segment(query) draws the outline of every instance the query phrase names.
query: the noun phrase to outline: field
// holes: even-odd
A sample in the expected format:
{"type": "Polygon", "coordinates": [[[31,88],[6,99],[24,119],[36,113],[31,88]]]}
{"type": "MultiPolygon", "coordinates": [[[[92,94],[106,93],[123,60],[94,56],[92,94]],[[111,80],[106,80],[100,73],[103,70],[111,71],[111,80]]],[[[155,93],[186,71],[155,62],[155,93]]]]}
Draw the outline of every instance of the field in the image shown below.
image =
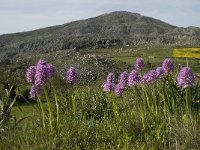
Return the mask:
{"type": "MultiPolygon", "coordinates": [[[[0,149],[84,149],[88,150],[99,149],[145,149],[196,149],[200,149],[200,87],[199,83],[200,65],[200,60],[193,58],[179,58],[173,57],[173,47],[135,47],[131,48],[124,47],[119,48],[92,50],[83,50],[80,55],[89,54],[99,56],[108,60],[112,60],[117,65],[119,70],[128,72],[133,71],[135,62],[138,57],[142,57],[145,62],[145,67],[138,73],[142,76],[149,71],[160,66],[165,58],[170,58],[174,64],[174,70],[153,81],[149,84],[143,83],[130,87],[126,86],[120,96],[116,96],[115,91],[107,92],[103,91],[103,85],[106,80],[106,75],[98,76],[95,82],[84,84],[70,84],[57,74],[53,77],[43,86],[41,95],[36,96],[37,101],[30,100],[27,95],[31,86],[26,80],[24,76],[16,76],[13,82],[11,79],[14,75],[5,71],[8,67],[11,73],[21,67],[16,64],[0,65],[0,69],[3,73],[1,77],[0,83],[1,96],[7,103],[3,110],[11,111],[11,116],[9,113],[6,115],[2,113],[0,123],[0,149]],[[195,83],[185,87],[177,86],[177,76],[182,68],[188,66],[191,68],[195,76],[195,83]],[[12,97],[13,88],[18,98],[12,97]],[[5,91],[5,88],[10,89],[10,93],[5,91]],[[11,106],[14,99],[17,102],[11,106]],[[15,85],[14,89],[11,85],[15,85]]],[[[113,72],[115,75],[115,84],[118,83],[119,72],[113,72]]]]}
{"type": "Polygon", "coordinates": [[[182,48],[178,49],[174,49],[173,52],[173,56],[176,57],[192,58],[200,58],[200,48],[182,48]]]}

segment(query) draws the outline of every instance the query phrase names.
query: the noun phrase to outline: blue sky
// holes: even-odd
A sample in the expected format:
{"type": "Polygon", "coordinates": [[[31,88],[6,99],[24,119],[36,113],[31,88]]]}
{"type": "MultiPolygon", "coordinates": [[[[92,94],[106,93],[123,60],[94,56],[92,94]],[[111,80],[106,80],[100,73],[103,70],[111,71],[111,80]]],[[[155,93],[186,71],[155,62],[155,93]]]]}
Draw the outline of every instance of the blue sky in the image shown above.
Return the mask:
{"type": "Polygon", "coordinates": [[[200,0],[0,0],[0,16],[1,20],[0,25],[0,34],[27,31],[50,26],[55,25],[63,24],[68,22],[77,20],[84,19],[115,11],[127,11],[139,13],[142,15],[149,16],[154,18],[159,19],[173,25],[184,27],[191,26],[196,26],[200,27],[200,0]]]}

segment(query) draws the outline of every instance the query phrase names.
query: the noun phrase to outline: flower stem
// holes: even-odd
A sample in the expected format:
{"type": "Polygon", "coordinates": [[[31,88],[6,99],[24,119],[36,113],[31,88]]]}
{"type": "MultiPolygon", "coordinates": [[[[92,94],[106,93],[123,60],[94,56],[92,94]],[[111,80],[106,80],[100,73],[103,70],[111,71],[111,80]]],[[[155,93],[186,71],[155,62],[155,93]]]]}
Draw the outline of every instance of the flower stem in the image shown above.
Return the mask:
{"type": "Polygon", "coordinates": [[[42,113],[42,122],[44,129],[46,129],[45,120],[44,107],[43,109],[42,102],[39,95],[37,93],[37,97],[39,101],[39,105],[42,113]]]}
{"type": "Polygon", "coordinates": [[[56,118],[57,128],[59,125],[59,107],[58,100],[54,87],[52,87],[54,92],[54,94],[56,105],[56,118]]]}
{"type": "Polygon", "coordinates": [[[116,100],[114,96],[111,96],[112,103],[115,116],[116,117],[118,118],[119,117],[118,108],[117,103],[116,105],[116,100]]]}
{"type": "Polygon", "coordinates": [[[190,97],[190,93],[189,88],[186,88],[186,114],[189,114],[191,112],[191,108],[190,104],[191,100],[190,97]]]}
{"type": "Polygon", "coordinates": [[[76,97],[72,96],[72,104],[73,110],[74,118],[76,118],[76,103],[75,98],[76,97]]]}
{"type": "Polygon", "coordinates": [[[148,108],[150,108],[149,95],[148,97],[147,89],[145,87],[143,88],[145,95],[148,108]]]}
{"type": "Polygon", "coordinates": [[[164,98],[164,114],[166,118],[166,104],[167,100],[166,87],[165,89],[166,84],[166,80],[165,78],[163,85],[163,89],[162,87],[164,98]]]}
{"type": "Polygon", "coordinates": [[[45,96],[47,101],[49,114],[49,120],[51,131],[53,128],[53,123],[52,125],[53,120],[52,115],[52,111],[49,97],[45,86],[44,86],[43,90],[44,89],[45,96]]]}

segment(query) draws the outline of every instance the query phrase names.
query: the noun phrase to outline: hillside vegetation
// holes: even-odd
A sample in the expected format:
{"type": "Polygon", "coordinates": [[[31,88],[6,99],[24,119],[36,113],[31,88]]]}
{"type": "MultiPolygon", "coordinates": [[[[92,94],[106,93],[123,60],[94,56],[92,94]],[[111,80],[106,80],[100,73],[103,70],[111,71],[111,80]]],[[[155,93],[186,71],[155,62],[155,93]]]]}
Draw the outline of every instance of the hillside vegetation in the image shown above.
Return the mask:
{"type": "Polygon", "coordinates": [[[126,12],[123,11],[119,12],[114,12],[106,14],[101,15],[96,17],[55,26],[37,30],[27,32],[4,35],[0,36],[0,54],[11,53],[14,55],[19,52],[35,51],[39,51],[43,52],[61,50],[71,49],[94,48],[103,48],[124,45],[128,44],[131,45],[185,45],[199,45],[200,37],[200,29],[196,27],[191,27],[185,28],[173,26],[159,20],[141,15],[136,13],[126,12]]]}

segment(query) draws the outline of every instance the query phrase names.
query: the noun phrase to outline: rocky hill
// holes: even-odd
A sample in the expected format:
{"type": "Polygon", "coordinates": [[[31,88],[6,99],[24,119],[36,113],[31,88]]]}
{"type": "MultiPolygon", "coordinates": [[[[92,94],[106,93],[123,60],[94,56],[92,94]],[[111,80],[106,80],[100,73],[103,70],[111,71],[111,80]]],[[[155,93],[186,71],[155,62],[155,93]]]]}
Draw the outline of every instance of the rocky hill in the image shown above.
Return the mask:
{"type": "Polygon", "coordinates": [[[136,13],[125,12],[114,12],[102,15],[97,17],[91,18],[84,20],[76,21],[69,23],[37,30],[27,32],[11,34],[3,35],[0,36],[0,52],[6,51],[7,52],[11,50],[16,52],[21,51],[51,51],[67,49],[95,48],[100,48],[109,47],[126,44],[128,43],[133,45],[150,44],[163,45],[196,44],[200,45],[200,28],[195,27],[181,28],[174,26],[168,24],[159,20],[144,16],[136,13]]]}
{"type": "Polygon", "coordinates": [[[46,28],[27,32],[18,33],[2,35],[0,37],[0,62],[4,62],[13,58],[17,55],[23,57],[23,53],[24,54],[35,52],[44,53],[61,50],[73,49],[80,50],[86,48],[90,48],[94,49],[103,48],[126,45],[164,45],[181,46],[185,45],[190,46],[200,46],[200,28],[196,27],[190,27],[186,28],[178,27],[171,25],[156,19],[140,15],[140,14],[122,11],[118,11],[83,20],[77,21],[72,22],[61,25],[46,28]]]}
{"type": "Polygon", "coordinates": [[[108,60],[102,57],[96,56],[97,55],[85,54],[81,50],[86,48],[93,49],[112,47],[127,45],[134,46],[141,45],[145,46],[154,45],[166,45],[181,46],[185,45],[194,46],[200,46],[200,28],[192,27],[185,28],[173,26],[159,20],[148,17],[146,17],[136,13],[124,12],[113,12],[96,17],[51,27],[27,32],[3,35],[0,36],[0,63],[7,64],[18,64],[20,67],[12,69],[5,69],[9,74],[13,74],[19,76],[24,76],[24,72],[27,67],[32,64],[35,64],[38,59],[44,59],[56,65],[59,73],[63,76],[67,67],[74,66],[79,69],[83,83],[88,83],[95,80],[98,77],[106,74],[110,71],[115,72],[120,72],[121,68],[131,67],[124,64],[117,64],[117,62],[108,60]]]}

